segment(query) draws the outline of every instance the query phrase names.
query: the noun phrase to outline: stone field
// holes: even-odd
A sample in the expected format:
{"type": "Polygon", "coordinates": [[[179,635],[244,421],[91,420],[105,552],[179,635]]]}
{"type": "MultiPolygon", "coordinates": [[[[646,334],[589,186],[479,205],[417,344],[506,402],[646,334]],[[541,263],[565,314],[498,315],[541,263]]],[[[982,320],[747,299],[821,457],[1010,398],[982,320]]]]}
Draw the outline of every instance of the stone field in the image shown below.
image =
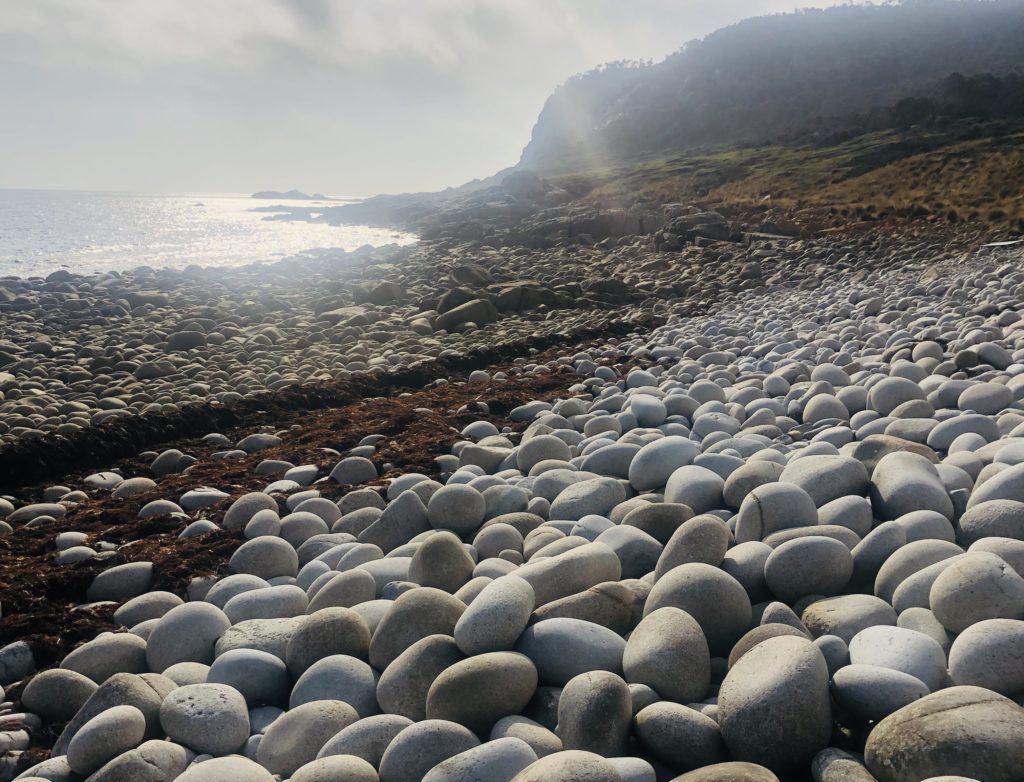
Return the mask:
{"type": "MultiPolygon", "coordinates": [[[[661,287],[678,269],[626,276],[630,306],[661,317],[664,324],[446,377],[394,399],[390,414],[316,429],[302,418],[156,447],[120,464],[97,464],[0,498],[0,702],[0,778],[34,782],[690,782],[1021,782],[1024,773],[1024,266],[1019,249],[952,251],[909,242],[898,264],[866,244],[837,239],[801,248],[736,250],[758,265],[721,283],[713,262],[689,282],[693,296],[661,287]],[[51,631],[19,634],[42,595],[65,613],[70,639],[51,631]]],[[[170,405],[324,379],[343,380],[378,363],[404,366],[504,330],[503,339],[553,321],[569,290],[553,262],[533,289],[551,292],[540,319],[501,320],[493,303],[491,333],[445,326],[426,307],[426,271],[346,326],[273,307],[276,334],[256,330],[239,308],[232,325],[191,312],[171,328],[149,330],[172,300],[139,302],[132,322],[111,311],[130,349],[29,348],[36,383],[11,373],[0,415],[8,441],[45,438],[170,405]],[[230,391],[246,362],[278,372],[230,391]],[[370,335],[367,313],[401,340],[370,335]],[[349,346],[347,355],[323,363],[331,345],[349,346]]],[[[610,269],[640,252],[611,248],[610,269]]],[[[92,280],[90,296],[122,285],[92,280]]],[[[355,308],[347,287],[334,303],[355,308]]]]}

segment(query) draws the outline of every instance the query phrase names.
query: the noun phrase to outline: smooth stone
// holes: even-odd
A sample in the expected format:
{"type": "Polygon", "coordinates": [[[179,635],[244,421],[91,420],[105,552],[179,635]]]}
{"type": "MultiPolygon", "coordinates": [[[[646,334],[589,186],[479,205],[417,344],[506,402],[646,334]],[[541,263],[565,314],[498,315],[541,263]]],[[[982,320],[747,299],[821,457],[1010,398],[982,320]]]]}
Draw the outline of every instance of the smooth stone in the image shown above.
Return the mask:
{"type": "Polygon", "coordinates": [[[289,672],[294,679],[298,679],[313,663],[332,655],[347,655],[363,660],[368,658],[370,639],[371,635],[366,623],[355,611],[342,607],[328,607],[316,611],[298,622],[295,630],[288,642],[285,660],[289,672]]]}
{"type": "Polygon", "coordinates": [[[210,666],[205,664],[189,662],[183,662],[171,666],[161,674],[168,678],[180,687],[191,684],[201,684],[206,683],[210,666]]]}
{"type": "Polygon", "coordinates": [[[393,740],[400,732],[414,723],[405,717],[393,714],[382,714],[358,720],[344,728],[327,741],[318,753],[318,758],[324,758],[336,755],[354,756],[364,760],[377,769],[384,752],[393,740]]]}
{"type": "Polygon", "coordinates": [[[168,611],[184,602],[180,597],[170,592],[162,591],[154,591],[134,597],[115,610],[113,617],[115,622],[126,627],[132,627],[146,620],[161,618],[168,611]]]}
{"type": "Polygon", "coordinates": [[[423,778],[423,782],[508,782],[517,774],[537,760],[537,755],[529,745],[517,738],[508,737],[496,739],[453,756],[435,766],[423,778]]]}
{"type": "Polygon", "coordinates": [[[733,759],[757,763],[773,769],[804,768],[818,751],[827,746],[831,733],[831,713],[827,665],[820,651],[808,640],[790,637],[775,637],[762,642],[743,655],[725,677],[718,694],[719,722],[723,739],[733,759]]]}
{"type": "Polygon", "coordinates": [[[849,649],[845,641],[837,636],[825,635],[817,638],[813,641],[825,658],[830,675],[834,676],[835,672],[841,668],[850,664],[849,649]]]}
{"type": "MultiPolygon", "coordinates": [[[[728,667],[732,668],[743,655],[758,644],[770,638],[781,636],[787,636],[807,638],[806,632],[789,624],[774,622],[767,622],[753,628],[737,641],[730,652],[728,659],[728,667]]],[[[701,698],[680,699],[674,698],[672,700],[683,702],[695,702],[701,698]]],[[[834,638],[836,636],[825,636],[834,638]]]]}
{"type": "Polygon", "coordinates": [[[976,486],[969,499],[967,505],[968,510],[972,509],[980,504],[997,500],[1006,500],[1018,502],[1024,502],[1024,463],[1019,463],[1002,470],[976,486]]]}
{"type": "Polygon", "coordinates": [[[67,511],[65,505],[58,503],[36,503],[23,506],[7,515],[6,521],[11,525],[29,522],[38,517],[46,516],[55,519],[59,519],[64,517],[67,511]]]}
{"type": "Polygon", "coordinates": [[[536,666],[540,683],[556,686],[563,686],[575,676],[589,671],[604,670],[621,675],[625,642],[619,635],[605,627],[590,622],[569,618],[551,618],[526,627],[514,649],[529,658],[536,666]]]}
{"type": "Polygon", "coordinates": [[[750,600],[740,583],[723,571],[704,563],[692,563],[679,566],[669,571],[654,585],[644,607],[645,617],[661,607],[669,606],[681,609],[694,618],[701,627],[713,655],[727,654],[734,644],[750,626],[752,611],[750,600]]]}
{"type": "Polygon", "coordinates": [[[643,684],[652,688],[663,698],[681,703],[695,702],[704,699],[710,686],[711,668],[710,655],[704,634],[696,620],[682,609],[666,606],[653,611],[642,619],[630,635],[625,646],[622,663],[626,681],[632,684],[643,684]]]}
{"type": "Polygon", "coordinates": [[[677,436],[668,436],[643,445],[633,458],[629,466],[628,477],[631,484],[639,491],[646,491],[660,488],[666,484],[670,477],[677,469],[690,464],[700,453],[699,447],[689,439],[677,436]]]}
{"type": "Polygon", "coordinates": [[[156,738],[160,732],[159,710],[166,693],[158,689],[153,681],[138,675],[122,673],[113,676],[99,686],[66,726],[54,745],[52,752],[54,756],[65,754],[70,742],[84,724],[97,715],[111,708],[123,705],[133,706],[143,713],[147,725],[145,738],[156,738]]]}
{"type": "Polygon", "coordinates": [[[479,528],[484,521],[487,509],[486,501],[481,493],[474,488],[461,484],[449,484],[437,490],[430,498],[427,505],[427,515],[431,526],[435,529],[447,529],[459,535],[467,535],[479,528]]]}
{"type": "Polygon", "coordinates": [[[182,662],[196,662],[208,664],[214,660],[216,643],[232,624],[222,611],[209,603],[187,603],[170,610],[159,619],[146,644],[146,660],[151,671],[162,672],[172,665],[182,662]]]}
{"type": "Polygon", "coordinates": [[[757,764],[738,761],[730,761],[715,764],[691,771],[674,778],[671,782],[779,782],[779,778],[767,768],[757,764]]]}
{"type": "Polygon", "coordinates": [[[526,581],[534,589],[536,608],[552,601],[581,592],[600,583],[619,580],[622,575],[621,562],[613,550],[605,544],[596,542],[585,544],[552,557],[528,563],[515,571],[516,576],[526,581]]]}
{"type": "Polygon", "coordinates": [[[812,761],[811,771],[814,782],[877,782],[863,764],[861,759],[847,752],[833,747],[829,747],[819,752],[812,761]]]}
{"type": "Polygon", "coordinates": [[[332,756],[311,761],[301,767],[289,778],[291,782],[335,782],[340,779],[346,782],[378,782],[379,778],[374,767],[361,758],[349,756],[332,756]]]}
{"type": "Polygon", "coordinates": [[[153,562],[133,562],[107,569],[95,577],[86,592],[86,599],[91,602],[114,601],[125,601],[140,595],[148,590],[153,581],[153,562]]]}
{"type": "Polygon", "coordinates": [[[346,727],[356,722],[359,717],[352,707],[343,702],[331,700],[318,700],[297,706],[284,713],[267,728],[257,749],[256,758],[260,765],[272,773],[287,777],[306,764],[316,759],[320,751],[329,740],[346,727]]]}
{"type": "Polygon", "coordinates": [[[648,706],[637,714],[635,722],[635,732],[640,743],[658,760],[675,770],[693,769],[723,762],[728,756],[718,723],[700,712],[680,704],[665,701],[648,706]]]}
{"type": "Polygon", "coordinates": [[[895,452],[887,455],[880,460],[872,473],[870,490],[871,500],[876,516],[883,520],[893,520],[912,512],[924,510],[936,511],[948,519],[953,519],[953,503],[934,465],[927,458],[908,452],[895,452]]]}
{"type": "Polygon", "coordinates": [[[460,650],[467,655],[472,655],[512,649],[528,623],[535,604],[535,593],[530,584],[515,574],[498,578],[488,583],[480,592],[459,618],[454,629],[454,639],[460,650]]]}
{"type": "Polygon", "coordinates": [[[624,782],[612,762],[594,753],[577,750],[565,750],[539,759],[515,776],[511,782],[577,782],[624,782]]]}
{"type": "Polygon", "coordinates": [[[905,579],[917,572],[940,561],[963,554],[963,550],[955,544],[947,541],[933,540],[920,540],[902,546],[891,555],[880,568],[874,582],[874,595],[891,603],[896,590],[905,579]]]}
{"type": "Polygon", "coordinates": [[[443,761],[479,746],[480,742],[466,727],[452,722],[428,719],[405,728],[394,738],[383,754],[379,768],[380,782],[421,782],[428,772],[443,761]]]}
{"type": "Polygon", "coordinates": [[[1009,697],[1016,697],[1024,693],[1024,621],[997,618],[984,620],[971,625],[954,639],[948,655],[949,675],[955,684],[983,687],[1009,697]]]}
{"type": "Polygon", "coordinates": [[[928,608],[909,608],[899,615],[897,626],[923,633],[936,641],[947,655],[952,644],[952,637],[928,608]]]}
{"type": "Polygon", "coordinates": [[[79,777],[71,770],[65,755],[51,757],[31,767],[14,779],[20,782],[78,782],[79,777]]]}
{"type": "Polygon", "coordinates": [[[143,740],[146,730],[146,718],[140,710],[130,705],[121,705],[105,710],[85,723],[70,741],[67,751],[68,764],[73,772],[87,777],[116,757],[138,746],[143,740]]]}
{"type": "Polygon", "coordinates": [[[166,697],[160,707],[160,720],[162,728],[171,739],[197,752],[215,755],[225,755],[238,751],[248,738],[250,725],[246,703],[241,693],[232,687],[222,684],[196,684],[177,688],[166,697]]]}
{"type": "Polygon", "coordinates": [[[899,615],[911,608],[930,608],[930,591],[935,581],[942,572],[956,563],[962,555],[958,555],[948,559],[942,560],[920,570],[904,579],[893,593],[892,605],[899,615]]]}
{"type": "Polygon", "coordinates": [[[427,720],[445,720],[463,725],[481,737],[487,737],[494,724],[502,717],[520,713],[532,697],[537,685],[537,671],[532,662],[524,655],[511,652],[493,652],[479,655],[457,662],[439,674],[429,688],[426,703],[427,720]]]}
{"type": "Polygon", "coordinates": [[[620,757],[607,759],[613,766],[623,782],[657,782],[657,772],[651,764],[642,758],[634,757],[620,757]]]}
{"type": "Polygon", "coordinates": [[[958,521],[957,530],[957,541],[961,546],[968,547],[982,539],[992,537],[1001,537],[1024,541],[1024,502],[1012,500],[992,500],[975,504],[970,503],[968,508],[958,521]]]}
{"type": "Polygon", "coordinates": [[[56,722],[66,722],[72,719],[96,690],[98,686],[96,682],[78,672],[58,668],[44,671],[33,677],[23,689],[21,697],[22,704],[25,709],[39,716],[45,723],[56,722]]]}
{"type": "Polygon", "coordinates": [[[696,514],[723,508],[725,503],[723,495],[724,479],[716,473],[704,467],[692,464],[677,468],[670,476],[665,487],[664,497],[666,502],[688,505],[696,514]]]}
{"type": "Polygon", "coordinates": [[[853,558],[849,550],[844,544],[833,539],[821,536],[809,536],[788,541],[778,546],[766,560],[764,573],[767,586],[773,595],[780,600],[789,603],[808,595],[832,596],[838,594],[846,585],[853,573],[853,558]]]}
{"type": "Polygon", "coordinates": [[[865,496],[868,490],[869,478],[867,470],[861,462],[847,456],[821,455],[810,455],[788,462],[779,478],[780,482],[796,484],[810,496],[817,508],[842,497],[851,495],[865,496]]]}
{"type": "Polygon", "coordinates": [[[767,585],[764,575],[765,562],[774,550],[772,547],[762,542],[752,541],[735,545],[727,551],[720,565],[721,569],[738,581],[747,593],[752,602],[767,600],[769,596],[767,585]]]}
{"type": "Polygon", "coordinates": [[[352,707],[360,718],[371,716],[380,713],[376,692],[377,683],[375,673],[366,662],[347,655],[333,655],[321,659],[311,665],[294,684],[288,703],[290,709],[316,701],[341,701],[352,707]]]}
{"type": "Polygon", "coordinates": [[[896,551],[907,543],[905,530],[894,522],[883,522],[866,535],[852,550],[854,561],[854,573],[851,582],[858,586],[873,584],[879,571],[885,563],[896,551]]]}
{"type": "Polygon", "coordinates": [[[492,729],[490,736],[491,741],[509,737],[520,739],[526,743],[536,754],[538,758],[546,756],[563,750],[562,743],[558,736],[546,727],[524,716],[516,715],[500,719],[492,729]]]}
{"type": "Polygon", "coordinates": [[[376,670],[382,671],[402,653],[418,640],[434,634],[451,635],[458,620],[466,609],[463,603],[447,593],[428,587],[417,587],[399,596],[373,633],[369,649],[369,661],[376,670]]]}
{"type": "Polygon", "coordinates": [[[515,453],[516,465],[522,474],[529,474],[534,465],[547,460],[568,461],[572,456],[569,446],[557,436],[541,434],[533,436],[524,440],[515,453]]]}
{"type": "Polygon", "coordinates": [[[560,695],[558,705],[558,733],[566,750],[583,750],[607,757],[626,754],[633,712],[630,690],[625,681],[618,675],[604,671],[593,671],[578,675],[567,682],[560,695]]]}
{"type": "Polygon", "coordinates": [[[230,627],[215,644],[215,657],[233,649],[244,648],[261,650],[272,654],[283,660],[285,660],[287,645],[301,618],[282,618],[284,619],[249,620],[230,627]]]}
{"type": "Polygon", "coordinates": [[[829,502],[817,509],[817,519],[819,524],[847,527],[862,539],[871,532],[874,521],[870,501],[863,497],[855,496],[845,496],[829,502]]]}
{"type": "Polygon", "coordinates": [[[530,619],[533,623],[556,617],[564,617],[583,620],[604,626],[621,635],[626,634],[635,622],[635,616],[639,609],[637,594],[629,587],[620,582],[613,581],[594,586],[584,592],[547,603],[532,613],[530,619]]]}
{"type": "Polygon", "coordinates": [[[230,599],[223,608],[224,613],[233,624],[254,619],[266,619],[296,617],[304,614],[308,605],[308,599],[304,590],[297,586],[288,583],[244,592],[230,599]]]}
{"type": "Polygon", "coordinates": [[[308,614],[314,615],[324,610],[334,608],[343,608],[350,609],[374,599],[378,592],[378,584],[373,575],[365,569],[358,568],[331,575],[322,585],[311,598],[306,608],[308,614]]]}
{"type": "Polygon", "coordinates": [[[849,643],[851,663],[877,666],[903,672],[916,678],[924,683],[931,692],[942,688],[946,678],[946,658],[939,644],[932,638],[916,631],[898,627],[876,626],[861,630],[849,643]]]}
{"type": "Polygon", "coordinates": [[[299,568],[299,559],[295,548],[283,539],[276,537],[262,536],[243,543],[232,555],[229,561],[229,567],[232,572],[253,575],[267,580],[281,576],[296,576],[299,568]]]}
{"type": "Polygon", "coordinates": [[[777,482],[783,470],[783,465],[770,461],[749,461],[729,475],[726,479],[723,494],[726,504],[730,508],[738,509],[750,492],[760,486],[777,482]]]}
{"type": "Polygon", "coordinates": [[[388,504],[379,517],[358,534],[358,540],[363,543],[376,545],[386,554],[404,545],[415,536],[433,529],[429,521],[426,507],[415,491],[403,491],[388,504]]]}
{"type": "Polygon", "coordinates": [[[965,553],[937,576],[929,593],[930,608],[942,624],[953,633],[960,633],[976,622],[994,618],[1024,619],[1024,578],[997,555],[981,551],[965,553]]]}
{"type": "Polygon", "coordinates": [[[172,742],[157,740],[151,740],[143,743],[136,748],[120,755],[109,762],[89,777],[90,782],[165,782],[179,777],[187,768],[190,754],[185,748],[172,742]]]}
{"type": "Polygon", "coordinates": [[[611,478],[602,477],[585,480],[572,484],[561,491],[552,503],[549,513],[550,518],[576,521],[588,515],[606,516],[615,506],[626,499],[625,490],[619,482],[611,478]]]}
{"type": "Polygon", "coordinates": [[[643,503],[637,507],[629,511],[621,521],[621,525],[635,527],[650,535],[661,544],[666,544],[679,526],[694,516],[692,509],[685,505],[674,503],[643,503]]]}
{"type": "Polygon", "coordinates": [[[224,577],[212,584],[203,599],[221,610],[231,598],[246,591],[269,587],[269,583],[265,580],[256,576],[247,574],[235,574],[224,577]]]}
{"type": "Polygon", "coordinates": [[[191,765],[181,776],[177,778],[176,782],[275,782],[275,777],[258,764],[246,758],[238,756],[213,758],[191,765]]]}
{"type": "Polygon", "coordinates": [[[877,722],[912,702],[929,694],[930,690],[921,680],[903,672],[873,665],[850,664],[834,673],[832,693],[840,705],[863,720],[877,722]]]}
{"type": "Polygon", "coordinates": [[[613,550],[620,561],[623,578],[639,578],[654,570],[663,553],[663,546],[658,540],[638,528],[628,525],[613,525],[596,536],[596,541],[608,546],[613,550]]]}
{"type": "MultiPolygon", "coordinates": [[[[672,569],[680,565],[698,562],[717,567],[721,564],[732,542],[732,536],[728,526],[718,518],[709,514],[704,514],[687,520],[676,529],[657,559],[654,570],[655,580],[659,579],[672,569]]],[[[634,573],[631,577],[641,577],[651,570],[649,569],[641,573],[634,573]]]]}
{"type": "Polygon", "coordinates": [[[465,657],[450,636],[440,634],[428,636],[414,643],[394,660],[382,673],[377,684],[376,693],[378,702],[386,712],[397,714],[415,721],[426,719],[427,698],[431,685],[439,675],[465,657]]]}
{"type": "Polygon", "coordinates": [[[115,674],[120,673],[138,674],[147,672],[147,642],[132,633],[112,633],[99,636],[77,648],[67,655],[60,664],[61,668],[84,675],[99,685],[115,674]]]}
{"type": "Polygon", "coordinates": [[[893,521],[904,529],[908,543],[925,539],[934,539],[955,542],[955,531],[953,526],[947,518],[938,512],[930,510],[917,510],[901,516],[893,521]]]}
{"type": "Polygon", "coordinates": [[[156,488],[156,482],[149,478],[143,477],[135,477],[126,479],[120,483],[112,492],[111,497],[119,499],[126,498],[140,494],[156,488]]]}
{"type": "Polygon", "coordinates": [[[249,709],[263,705],[282,706],[286,704],[291,686],[291,680],[286,666],[278,657],[263,651],[248,649],[236,649],[227,652],[215,659],[207,672],[206,683],[227,685],[238,691],[242,695],[249,709]]]}
{"type": "Polygon", "coordinates": [[[746,496],[739,508],[736,520],[736,543],[762,541],[771,534],[784,529],[816,526],[819,520],[818,511],[811,496],[800,487],[788,482],[765,484],[754,489],[746,496]]]}
{"type": "Polygon", "coordinates": [[[420,544],[412,558],[409,568],[409,580],[422,586],[431,587],[453,593],[471,579],[475,564],[458,537],[450,532],[442,531],[430,535],[420,544]]]}
{"type": "Polygon", "coordinates": [[[865,752],[866,766],[879,782],[916,782],[934,776],[959,775],[991,782],[1013,782],[1019,779],[1024,757],[1024,709],[1003,696],[982,688],[967,686],[955,686],[931,694],[906,706],[878,723],[868,736],[865,752]]]}

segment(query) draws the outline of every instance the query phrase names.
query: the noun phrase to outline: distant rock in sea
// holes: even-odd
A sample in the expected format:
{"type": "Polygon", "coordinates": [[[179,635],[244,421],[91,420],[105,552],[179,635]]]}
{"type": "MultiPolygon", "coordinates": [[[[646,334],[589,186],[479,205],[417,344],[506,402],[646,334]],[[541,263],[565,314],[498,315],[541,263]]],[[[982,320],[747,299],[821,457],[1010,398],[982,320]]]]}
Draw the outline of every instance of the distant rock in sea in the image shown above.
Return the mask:
{"type": "Polygon", "coordinates": [[[325,195],[317,193],[311,194],[306,194],[295,189],[286,192],[272,191],[260,191],[252,194],[251,197],[257,199],[278,199],[301,200],[330,200],[325,195]]]}

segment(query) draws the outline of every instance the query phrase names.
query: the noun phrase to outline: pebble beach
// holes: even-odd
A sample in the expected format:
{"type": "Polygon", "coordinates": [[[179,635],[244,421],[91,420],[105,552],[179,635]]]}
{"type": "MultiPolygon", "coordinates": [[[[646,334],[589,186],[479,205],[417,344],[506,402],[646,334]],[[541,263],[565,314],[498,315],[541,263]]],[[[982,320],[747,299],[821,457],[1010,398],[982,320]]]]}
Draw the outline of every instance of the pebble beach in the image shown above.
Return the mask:
{"type": "Polygon", "coordinates": [[[1024,759],[1024,257],[1019,246],[985,247],[981,233],[911,229],[693,244],[667,252],[641,236],[532,249],[443,240],[227,270],[191,268],[0,280],[0,781],[106,782],[1020,782],[1024,759]]]}

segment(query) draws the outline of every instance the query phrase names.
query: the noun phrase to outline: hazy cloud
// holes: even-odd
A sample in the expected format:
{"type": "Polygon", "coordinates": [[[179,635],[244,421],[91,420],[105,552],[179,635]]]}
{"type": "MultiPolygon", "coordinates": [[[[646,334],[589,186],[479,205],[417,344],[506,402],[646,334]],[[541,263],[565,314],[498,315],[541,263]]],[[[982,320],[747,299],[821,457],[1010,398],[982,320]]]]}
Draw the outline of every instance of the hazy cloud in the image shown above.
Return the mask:
{"type": "Polygon", "coordinates": [[[345,193],[442,187],[487,174],[515,162],[547,94],[568,76],[612,59],[660,59],[689,40],[746,17],[809,4],[769,0],[179,0],[0,0],[0,87],[4,120],[0,125],[0,186],[17,186],[185,190],[244,190],[291,186],[345,193]]]}

